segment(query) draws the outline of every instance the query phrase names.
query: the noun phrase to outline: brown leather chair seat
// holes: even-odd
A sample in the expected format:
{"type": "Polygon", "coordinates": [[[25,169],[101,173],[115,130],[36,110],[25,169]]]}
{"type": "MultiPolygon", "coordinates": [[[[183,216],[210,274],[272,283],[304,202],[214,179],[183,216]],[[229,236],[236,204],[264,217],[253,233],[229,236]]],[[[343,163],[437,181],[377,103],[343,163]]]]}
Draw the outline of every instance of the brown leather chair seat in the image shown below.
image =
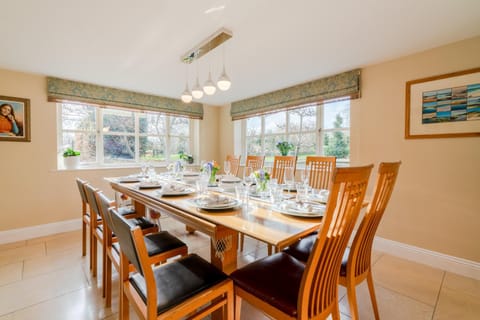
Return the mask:
{"type": "MultiPolygon", "coordinates": [[[[315,232],[300,240],[283,250],[283,252],[288,254],[301,261],[304,263],[306,263],[312,250],[314,244],[317,238],[317,233],[315,232]]],[[[348,246],[343,254],[340,272],[341,277],[346,275],[346,270],[350,249],[348,246]]]]}
{"type": "Polygon", "coordinates": [[[297,301],[303,273],[305,267],[304,263],[285,253],[281,252],[247,265],[244,267],[233,272],[229,277],[234,280],[235,285],[254,295],[291,316],[296,318],[297,312],[297,301]]]}
{"type": "MultiPolygon", "coordinates": [[[[145,243],[147,250],[148,256],[151,257],[161,253],[180,248],[186,246],[186,244],[171,234],[167,231],[160,231],[160,232],[148,234],[144,236],[145,243]]],[[[112,244],[112,248],[118,253],[120,253],[120,245],[116,242],[112,244]]]]}
{"type": "MultiPolygon", "coordinates": [[[[202,291],[211,287],[227,279],[227,275],[194,253],[167,264],[159,268],[154,268],[154,275],[157,286],[157,312],[160,314],[202,291]]],[[[135,288],[145,303],[147,294],[145,280],[139,273],[135,273],[130,277],[129,281],[135,288]]]]}

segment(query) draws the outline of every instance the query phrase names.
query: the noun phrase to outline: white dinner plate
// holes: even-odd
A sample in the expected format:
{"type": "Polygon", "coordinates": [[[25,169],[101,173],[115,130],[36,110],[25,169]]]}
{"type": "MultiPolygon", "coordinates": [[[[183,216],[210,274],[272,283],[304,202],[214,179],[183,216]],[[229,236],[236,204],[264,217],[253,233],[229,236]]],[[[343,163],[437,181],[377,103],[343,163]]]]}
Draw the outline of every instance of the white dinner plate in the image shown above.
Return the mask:
{"type": "Polygon", "coordinates": [[[201,198],[195,198],[197,199],[193,199],[190,201],[194,204],[193,205],[200,209],[207,210],[225,210],[234,208],[240,205],[241,203],[239,200],[235,199],[231,199],[229,198],[227,202],[213,203],[208,204],[204,202],[201,198]]]}
{"type": "Polygon", "coordinates": [[[313,204],[311,206],[311,211],[307,208],[294,205],[291,204],[287,206],[281,204],[277,204],[272,207],[272,210],[288,215],[301,217],[305,217],[314,218],[323,217],[325,210],[325,205],[313,204]]]}
{"type": "Polygon", "coordinates": [[[196,192],[195,189],[189,187],[185,187],[182,189],[170,189],[166,191],[158,191],[155,193],[159,196],[175,196],[188,195],[193,193],[196,192]]]}
{"type": "Polygon", "coordinates": [[[126,176],[124,177],[120,177],[116,180],[120,183],[133,183],[140,182],[140,179],[138,177],[134,176],[126,176]]]}
{"type": "Polygon", "coordinates": [[[144,181],[140,183],[139,186],[140,189],[148,189],[157,188],[161,188],[162,186],[160,182],[148,182],[144,181]]]}
{"type": "Polygon", "coordinates": [[[194,177],[199,176],[200,173],[198,172],[194,172],[188,171],[190,172],[183,172],[183,176],[186,177],[194,177]]]}
{"type": "Polygon", "coordinates": [[[236,183],[241,182],[241,179],[237,177],[231,176],[233,177],[225,176],[221,179],[222,184],[223,183],[236,183]]]}

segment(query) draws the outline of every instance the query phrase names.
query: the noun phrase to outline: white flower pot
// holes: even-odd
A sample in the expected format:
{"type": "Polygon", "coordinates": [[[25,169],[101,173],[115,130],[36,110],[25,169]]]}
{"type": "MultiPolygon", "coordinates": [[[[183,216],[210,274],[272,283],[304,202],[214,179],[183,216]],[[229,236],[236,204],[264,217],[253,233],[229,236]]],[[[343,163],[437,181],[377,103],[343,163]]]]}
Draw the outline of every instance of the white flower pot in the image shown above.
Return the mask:
{"type": "Polygon", "coordinates": [[[78,156],[70,156],[68,157],[64,157],[64,165],[65,169],[75,169],[79,167],[80,159],[80,157],[78,156]]]}

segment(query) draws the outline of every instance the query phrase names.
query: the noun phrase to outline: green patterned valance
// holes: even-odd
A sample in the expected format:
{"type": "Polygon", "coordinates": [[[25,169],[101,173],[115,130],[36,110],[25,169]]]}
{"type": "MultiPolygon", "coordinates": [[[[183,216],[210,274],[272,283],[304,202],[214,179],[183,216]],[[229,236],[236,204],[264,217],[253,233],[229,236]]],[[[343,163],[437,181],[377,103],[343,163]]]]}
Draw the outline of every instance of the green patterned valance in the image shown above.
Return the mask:
{"type": "Polygon", "coordinates": [[[285,109],[300,107],[306,104],[322,102],[326,100],[346,98],[356,99],[360,97],[360,69],[347,72],[301,84],[291,87],[268,93],[232,103],[231,110],[232,119],[235,120],[273,112],[285,109]]]}
{"type": "Polygon", "coordinates": [[[192,103],[186,104],[179,100],[158,96],[123,90],[106,87],[57,78],[47,77],[47,93],[49,101],[60,102],[80,102],[101,105],[123,107],[131,109],[154,111],[170,114],[178,115],[196,119],[203,119],[203,105],[199,103],[192,103]]]}

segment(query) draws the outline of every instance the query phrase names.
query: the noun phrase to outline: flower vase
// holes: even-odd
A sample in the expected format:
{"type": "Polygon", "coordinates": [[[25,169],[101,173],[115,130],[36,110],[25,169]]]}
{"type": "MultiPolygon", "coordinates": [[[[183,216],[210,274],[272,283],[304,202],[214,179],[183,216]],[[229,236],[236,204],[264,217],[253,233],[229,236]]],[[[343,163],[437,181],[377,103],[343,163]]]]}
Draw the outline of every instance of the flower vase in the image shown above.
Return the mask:
{"type": "Polygon", "coordinates": [[[257,195],[263,198],[267,197],[267,180],[257,180],[256,183],[256,191],[257,195]]]}
{"type": "Polygon", "coordinates": [[[216,184],[216,173],[212,171],[210,175],[210,176],[208,184],[211,186],[215,186],[216,184]]]}

